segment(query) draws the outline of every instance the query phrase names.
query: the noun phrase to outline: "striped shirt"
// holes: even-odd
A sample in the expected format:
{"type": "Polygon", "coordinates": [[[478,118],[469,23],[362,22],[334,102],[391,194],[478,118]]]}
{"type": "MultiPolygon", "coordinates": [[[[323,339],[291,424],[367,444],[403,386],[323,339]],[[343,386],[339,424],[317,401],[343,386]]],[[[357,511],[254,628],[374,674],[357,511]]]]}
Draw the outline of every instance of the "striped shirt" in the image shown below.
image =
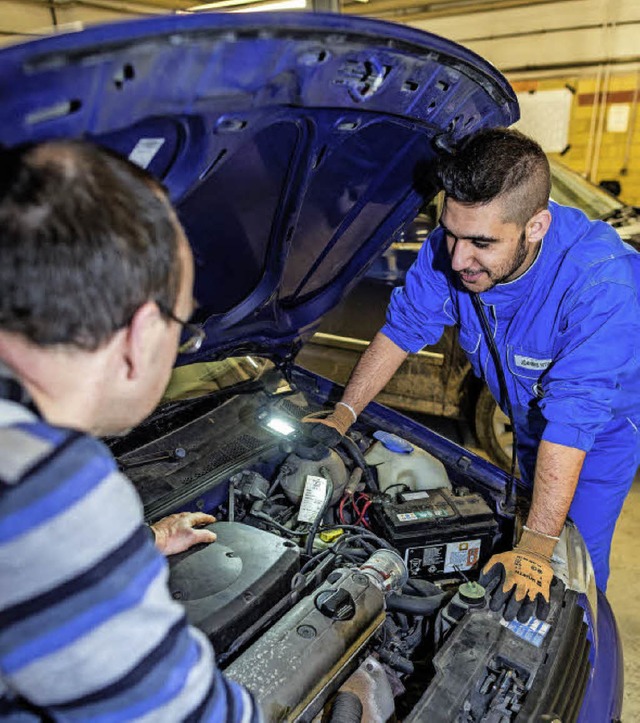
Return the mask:
{"type": "Polygon", "coordinates": [[[171,598],[167,585],[168,569],[165,559],[157,552],[143,523],[141,503],[131,483],[118,471],[113,457],[101,442],[85,434],[51,426],[23,405],[0,397],[0,720],[21,721],[48,719],[64,721],[234,721],[252,723],[261,719],[250,695],[239,685],[226,679],[216,667],[213,652],[207,638],[187,624],[183,608],[171,598]]]}

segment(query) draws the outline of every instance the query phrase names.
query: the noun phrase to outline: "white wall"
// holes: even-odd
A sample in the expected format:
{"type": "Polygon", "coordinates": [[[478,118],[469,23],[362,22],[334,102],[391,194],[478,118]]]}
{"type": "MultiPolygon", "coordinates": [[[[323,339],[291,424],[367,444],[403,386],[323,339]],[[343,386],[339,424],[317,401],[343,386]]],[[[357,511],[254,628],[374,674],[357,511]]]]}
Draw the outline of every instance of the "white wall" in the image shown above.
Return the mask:
{"type": "MultiPolygon", "coordinates": [[[[410,22],[414,26],[453,39],[477,52],[512,77],[532,70],[538,77],[541,69],[559,69],[566,70],[566,66],[595,65],[611,61],[618,62],[640,63],[640,0],[558,0],[536,3],[522,7],[430,19],[410,22]]],[[[52,15],[44,2],[0,0],[0,42],[16,41],[20,36],[11,37],[5,33],[49,32],[53,30],[52,15]]],[[[131,13],[88,7],[79,2],[70,1],[56,6],[55,15],[59,26],[76,22],[90,23],[132,17],[131,13]]],[[[149,6],[136,5],[135,0],[131,0],[125,5],[144,14],[156,14],[149,6]]],[[[111,0],[103,0],[107,7],[111,0]]]]}
{"type": "Polygon", "coordinates": [[[569,66],[595,65],[611,61],[636,63],[640,61],[640,2],[635,0],[560,0],[556,2],[539,3],[524,7],[410,22],[413,26],[456,40],[492,62],[497,68],[511,75],[529,70],[569,66]]]}
{"type": "Polygon", "coordinates": [[[84,6],[80,3],[71,2],[56,6],[53,14],[44,2],[35,2],[12,0],[0,0],[0,45],[28,39],[32,35],[48,34],[55,31],[56,27],[60,30],[75,23],[91,24],[135,17],[138,14],[158,14],[147,6],[139,6],[132,2],[126,5],[131,8],[131,12],[122,12],[108,7],[102,8],[84,6]]]}

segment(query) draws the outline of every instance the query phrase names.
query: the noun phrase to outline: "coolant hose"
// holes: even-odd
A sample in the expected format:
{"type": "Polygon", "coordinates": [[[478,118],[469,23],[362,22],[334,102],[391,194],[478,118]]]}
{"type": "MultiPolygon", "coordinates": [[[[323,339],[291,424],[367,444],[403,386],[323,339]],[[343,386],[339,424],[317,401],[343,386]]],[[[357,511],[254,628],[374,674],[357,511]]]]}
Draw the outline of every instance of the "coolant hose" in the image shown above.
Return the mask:
{"type": "Polygon", "coordinates": [[[363,711],[362,703],[356,694],[346,691],[338,692],[334,700],[330,715],[328,719],[328,723],[360,723],[362,719],[363,711]]]}
{"type": "Polygon", "coordinates": [[[428,597],[391,593],[387,598],[387,610],[391,611],[402,612],[413,615],[429,615],[434,613],[438,610],[447,594],[442,592],[428,597]]]}

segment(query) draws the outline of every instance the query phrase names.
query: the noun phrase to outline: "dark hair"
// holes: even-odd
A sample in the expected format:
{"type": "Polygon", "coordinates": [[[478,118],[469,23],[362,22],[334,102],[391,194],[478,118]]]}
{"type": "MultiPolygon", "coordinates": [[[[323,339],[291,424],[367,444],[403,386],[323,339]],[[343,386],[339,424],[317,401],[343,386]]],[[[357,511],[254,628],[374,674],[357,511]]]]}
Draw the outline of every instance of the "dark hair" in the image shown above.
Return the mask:
{"type": "Polygon", "coordinates": [[[149,174],[115,153],[81,141],[54,141],[0,150],[0,329],[20,334],[39,346],[63,344],[94,350],[129,323],[138,308],[148,300],[156,300],[170,309],[174,308],[180,282],[176,225],[167,198],[159,185],[149,174]]]}
{"type": "Polygon", "coordinates": [[[439,169],[439,177],[446,195],[459,202],[471,204],[485,204],[500,198],[505,206],[505,222],[514,222],[522,227],[537,211],[547,208],[551,185],[548,159],[539,144],[516,130],[500,128],[481,131],[469,137],[455,154],[442,159],[439,169]]]}

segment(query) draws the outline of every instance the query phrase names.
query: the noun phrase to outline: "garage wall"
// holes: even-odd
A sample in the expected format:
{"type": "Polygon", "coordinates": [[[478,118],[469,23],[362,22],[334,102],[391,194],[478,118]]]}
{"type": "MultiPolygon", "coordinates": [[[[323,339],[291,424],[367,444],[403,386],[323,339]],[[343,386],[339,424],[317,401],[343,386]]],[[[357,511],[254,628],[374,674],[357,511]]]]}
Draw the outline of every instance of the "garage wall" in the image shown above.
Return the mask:
{"type": "MultiPolygon", "coordinates": [[[[622,187],[622,199],[640,206],[640,116],[637,112],[640,76],[640,0],[533,0],[527,6],[407,21],[410,25],[451,38],[479,53],[503,71],[518,90],[533,93],[569,86],[573,91],[569,127],[568,145],[562,156],[563,162],[595,182],[605,179],[618,180],[622,187]],[[608,118],[618,110],[629,116],[626,129],[611,129],[608,118]]],[[[163,12],[131,1],[126,4],[127,12],[114,9],[108,0],[102,0],[91,7],[72,1],[57,5],[53,11],[41,0],[0,0],[0,43],[8,43],[82,23],[87,24],[163,12]]]]}
{"type": "Polygon", "coordinates": [[[25,40],[31,37],[71,28],[78,23],[88,24],[136,17],[136,16],[156,14],[160,11],[153,11],[147,6],[139,6],[134,3],[127,5],[131,9],[126,12],[110,8],[108,1],[104,3],[105,7],[88,7],[78,3],[70,2],[50,8],[47,3],[37,0],[0,0],[0,44],[8,44],[25,40]]]}
{"type": "Polygon", "coordinates": [[[640,2],[636,0],[582,0],[538,1],[527,6],[414,21],[410,25],[451,38],[474,50],[505,72],[512,73],[551,70],[569,66],[576,67],[605,62],[640,62],[640,2]]]}
{"type": "Polygon", "coordinates": [[[534,92],[570,87],[573,93],[570,117],[568,146],[560,160],[596,183],[604,179],[618,180],[622,188],[621,198],[640,206],[640,120],[637,113],[640,64],[640,2],[636,0],[563,0],[555,2],[532,2],[530,6],[411,21],[410,25],[456,40],[489,60],[505,73],[517,91],[534,92]],[[610,113],[629,114],[626,130],[609,130],[610,113]]]}
{"type": "Polygon", "coordinates": [[[50,10],[43,4],[31,4],[27,2],[8,2],[4,0],[0,0],[0,43],[7,43],[26,39],[33,34],[37,34],[52,29],[52,16],[50,10]]]}
{"type": "Polygon", "coordinates": [[[638,112],[638,102],[640,95],[640,77],[638,72],[614,72],[602,66],[597,73],[585,75],[568,75],[551,79],[511,81],[518,93],[535,93],[566,88],[571,90],[572,96],[567,147],[562,154],[555,154],[562,162],[596,183],[602,180],[618,180],[622,188],[621,199],[640,206],[640,118],[638,112]]]}

